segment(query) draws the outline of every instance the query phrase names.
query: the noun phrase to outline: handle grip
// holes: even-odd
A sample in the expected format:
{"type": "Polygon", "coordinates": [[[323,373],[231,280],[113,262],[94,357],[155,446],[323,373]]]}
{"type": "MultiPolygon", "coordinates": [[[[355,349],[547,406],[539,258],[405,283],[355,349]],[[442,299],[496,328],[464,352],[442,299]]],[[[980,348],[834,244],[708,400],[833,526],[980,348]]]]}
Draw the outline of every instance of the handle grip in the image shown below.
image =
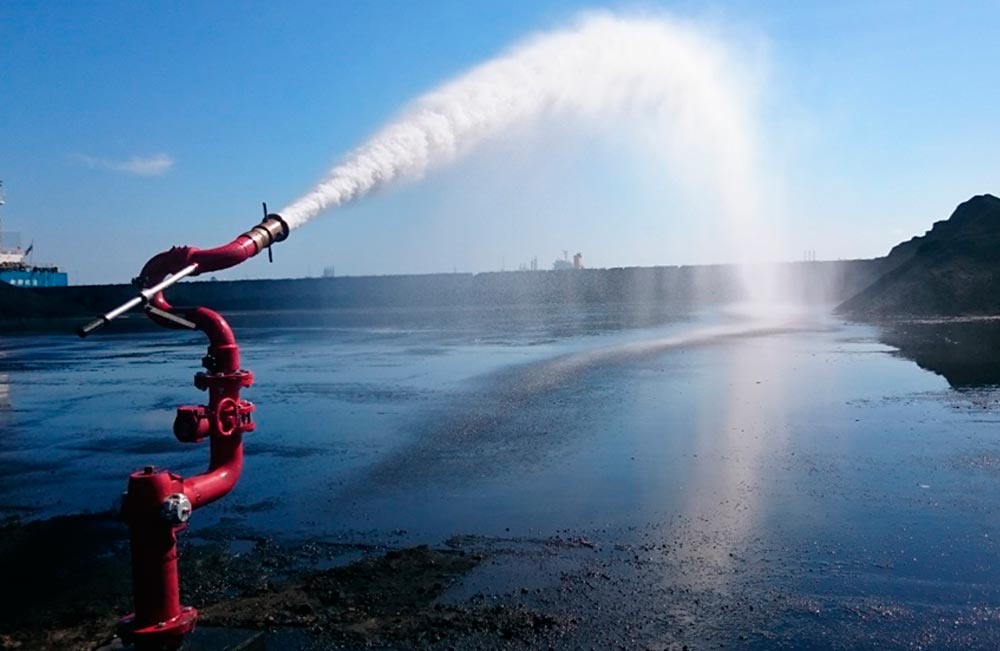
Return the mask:
{"type": "Polygon", "coordinates": [[[109,320],[103,316],[102,316],[78,328],[76,332],[80,338],[84,338],[94,331],[107,324],[109,320]]]}

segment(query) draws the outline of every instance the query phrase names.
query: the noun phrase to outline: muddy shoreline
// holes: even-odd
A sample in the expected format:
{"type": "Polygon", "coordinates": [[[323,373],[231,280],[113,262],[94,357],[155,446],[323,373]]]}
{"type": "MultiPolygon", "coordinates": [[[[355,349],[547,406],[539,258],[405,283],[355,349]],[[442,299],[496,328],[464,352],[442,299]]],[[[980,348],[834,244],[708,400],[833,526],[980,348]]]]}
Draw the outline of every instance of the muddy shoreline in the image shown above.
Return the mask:
{"type": "MultiPolygon", "coordinates": [[[[319,648],[362,647],[421,648],[447,639],[466,638],[531,641],[561,627],[556,618],[522,607],[471,599],[465,604],[440,604],[441,595],[487,558],[478,548],[467,551],[458,540],[437,548],[422,546],[387,550],[384,545],[315,542],[279,543],[269,537],[183,541],[181,545],[183,600],[200,608],[200,626],[264,631],[281,637],[291,631],[319,648]]],[[[0,598],[0,649],[92,650],[110,642],[118,616],[128,611],[130,596],[128,546],[125,528],[111,512],[58,517],[24,524],[12,519],[0,529],[0,566],[18,590],[5,590],[0,598]]]]}
{"type": "MultiPolygon", "coordinates": [[[[242,531],[209,529],[181,539],[182,601],[199,608],[203,636],[191,636],[192,648],[221,631],[243,632],[271,651],[291,649],[652,649],[859,649],[996,648],[1000,640],[1000,613],[971,585],[969,603],[893,598],[881,591],[831,590],[829,585],[857,586],[876,575],[892,582],[892,567],[865,567],[835,546],[790,550],[703,536],[693,548],[698,521],[669,522],[673,537],[665,538],[663,527],[560,535],[543,538],[455,536],[434,546],[393,547],[390,540],[335,540],[283,541],[242,531]]],[[[129,608],[128,560],[124,526],[110,513],[67,516],[26,523],[7,521],[0,537],[0,566],[18,589],[1,591],[0,649],[90,651],[109,643],[117,618],[129,608]]]]}
{"type": "MultiPolygon", "coordinates": [[[[1000,454],[995,323],[906,325],[904,333],[822,320],[800,330],[745,331],[743,336],[719,336],[741,320],[729,314],[703,315],[639,330],[623,328],[610,309],[490,326],[446,322],[417,327],[269,328],[248,331],[247,357],[262,380],[251,396],[261,407],[261,427],[247,442],[246,470],[237,491],[198,515],[181,537],[182,601],[201,611],[198,651],[227,649],[217,634],[260,635],[270,649],[649,649],[954,650],[1000,649],[1000,512],[994,508],[1000,454]]],[[[201,340],[125,335],[79,344],[28,336],[0,347],[0,524],[0,579],[0,641],[5,649],[89,649],[106,640],[131,602],[125,527],[112,514],[81,511],[111,508],[127,470],[152,463],[189,476],[200,471],[205,457],[169,437],[175,406],[192,400],[188,379],[201,340]]]]}

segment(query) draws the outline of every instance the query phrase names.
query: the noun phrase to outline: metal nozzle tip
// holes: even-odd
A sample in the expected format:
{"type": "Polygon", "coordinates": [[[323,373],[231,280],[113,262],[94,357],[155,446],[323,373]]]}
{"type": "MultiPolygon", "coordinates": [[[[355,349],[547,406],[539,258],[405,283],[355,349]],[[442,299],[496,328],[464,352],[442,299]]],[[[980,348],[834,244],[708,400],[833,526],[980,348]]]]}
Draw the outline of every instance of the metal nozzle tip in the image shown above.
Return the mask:
{"type": "Polygon", "coordinates": [[[255,254],[265,249],[270,250],[272,244],[287,239],[290,229],[286,221],[279,214],[267,214],[262,221],[244,234],[255,242],[257,249],[255,254]]]}
{"type": "Polygon", "coordinates": [[[274,220],[280,224],[280,232],[274,233],[274,241],[277,242],[284,241],[288,236],[290,232],[290,227],[282,216],[276,213],[272,213],[267,215],[264,221],[265,223],[269,220],[274,220]]]}

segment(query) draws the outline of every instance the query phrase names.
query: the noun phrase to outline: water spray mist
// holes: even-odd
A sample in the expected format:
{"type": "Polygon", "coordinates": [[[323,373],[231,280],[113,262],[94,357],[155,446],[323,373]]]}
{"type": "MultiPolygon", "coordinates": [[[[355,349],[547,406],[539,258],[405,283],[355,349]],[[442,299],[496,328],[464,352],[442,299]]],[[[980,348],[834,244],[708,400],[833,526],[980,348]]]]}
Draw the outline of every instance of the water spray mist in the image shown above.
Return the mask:
{"type": "Polygon", "coordinates": [[[294,229],[318,214],[368,194],[398,180],[418,177],[428,170],[451,161],[514,126],[549,116],[568,115],[585,118],[618,118],[632,114],[646,115],[671,127],[672,132],[703,150],[719,178],[725,178],[724,204],[737,220],[755,211],[752,132],[743,85],[733,70],[739,67],[720,42],[693,25],[666,18],[623,18],[607,14],[589,14],[579,19],[572,27],[535,36],[496,58],[419,97],[391,121],[333,167],[315,187],[279,212],[294,229]]]}

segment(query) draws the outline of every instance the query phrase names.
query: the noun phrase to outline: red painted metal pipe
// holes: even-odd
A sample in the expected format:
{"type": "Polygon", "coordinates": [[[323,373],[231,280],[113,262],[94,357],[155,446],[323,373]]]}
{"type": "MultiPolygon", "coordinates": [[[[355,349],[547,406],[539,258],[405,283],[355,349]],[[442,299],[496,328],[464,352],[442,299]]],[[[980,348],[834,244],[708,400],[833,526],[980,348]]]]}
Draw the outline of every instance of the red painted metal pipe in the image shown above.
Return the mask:
{"type": "MultiPolygon", "coordinates": [[[[255,406],[240,398],[240,389],[253,383],[253,374],[240,368],[240,354],[231,327],[221,315],[205,307],[177,308],[169,304],[161,291],[149,297],[151,319],[166,327],[183,327],[182,322],[167,317],[178,317],[204,332],[209,340],[208,353],[203,361],[206,371],[195,375],[195,386],[208,392],[208,405],[180,407],[174,426],[175,435],[182,441],[194,442],[210,438],[210,460],[207,472],[185,479],[168,471],[148,467],[131,475],[121,511],[130,528],[135,613],[123,619],[120,629],[121,637],[138,651],[173,651],[181,646],[184,636],[194,628],[198,611],[181,605],[177,569],[177,533],[184,528],[192,511],[226,495],[237,483],[243,466],[242,434],[255,429],[251,416],[255,406]]],[[[144,287],[155,287],[168,276],[195,264],[199,273],[218,271],[239,264],[288,235],[288,227],[278,216],[268,216],[265,221],[225,246],[204,250],[191,247],[176,247],[150,258],[139,274],[144,287]]]]}

